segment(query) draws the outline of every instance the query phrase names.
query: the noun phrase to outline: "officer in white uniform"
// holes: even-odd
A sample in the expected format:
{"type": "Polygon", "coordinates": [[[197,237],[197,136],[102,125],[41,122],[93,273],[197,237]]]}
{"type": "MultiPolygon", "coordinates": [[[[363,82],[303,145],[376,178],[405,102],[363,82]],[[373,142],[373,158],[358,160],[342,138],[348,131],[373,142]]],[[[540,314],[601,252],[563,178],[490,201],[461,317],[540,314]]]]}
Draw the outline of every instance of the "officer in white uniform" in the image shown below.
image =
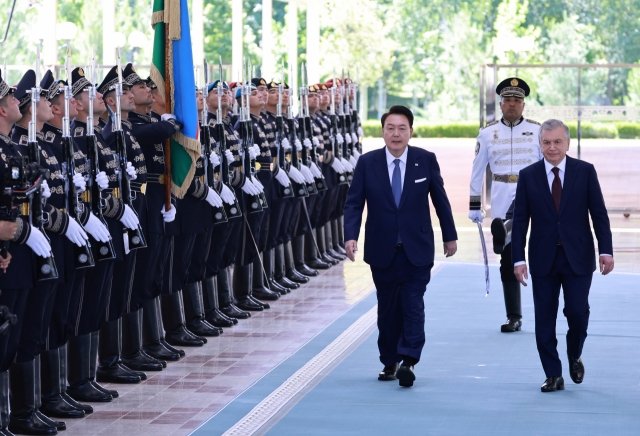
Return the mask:
{"type": "Polygon", "coordinates": [[[482,209],[481,198],[485,169],[489,164],[492,174],[491,199],[491,214],[494,219],[491,226],[494,239],[494,251],[502,257],[500,270],[504,293],[507,318],[507,322],[501,326],[501,332],[511,332],[520,331],[522,314],[521,305],[520,286],[513,272],[513,263],[511,259],[511,245],[507,233],[510,228],[510,221],[512,213],[511,206],[515,197],[516,187],[520,170],[542,159],[538,138],[540,123],[522,117],[525,105],[524,100],[529,94],[530,88],[522,79],[511,77],[501,82],[496,89],[501,98],[500,107],[503,115],[500,120],[493,121],[480,130],[476,145],[470,185],[470,207],[469,218],[475,223],[482,222],[484,213],[482,209]]]}

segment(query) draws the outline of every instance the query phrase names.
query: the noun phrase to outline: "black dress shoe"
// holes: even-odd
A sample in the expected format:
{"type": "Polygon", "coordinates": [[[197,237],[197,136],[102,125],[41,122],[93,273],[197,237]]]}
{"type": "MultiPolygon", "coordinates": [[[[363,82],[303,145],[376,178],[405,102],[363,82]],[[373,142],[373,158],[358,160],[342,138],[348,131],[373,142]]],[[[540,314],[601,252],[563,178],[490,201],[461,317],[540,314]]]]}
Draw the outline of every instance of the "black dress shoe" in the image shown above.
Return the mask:
{"type": "Polygon", "coordinates": [[[291,280],[288,277],[284,276],[282,278],[278,280],[278,283],[282,285],[286,286],[290,289],[298,289],[300,286],[300,284],[295,282],[291,280]]]}
{"type": "Polygon", "coordinates": [[[162,371],[163,367],[162,363],[156,359],[139,350],[137,353],[132,356],[122,356],[121,359],[124,364],[129,368],[133,370],[140,371],[162,371]]]}
{"type": "Polygon", "coordinates": [[[64,400],[71,405],[76,408],[80,410],[84,411],[85,414],[93,413],[93,409],[91,405],[83,404],[78,402],[74,399],[69,396],[66,392],[62,392],[61,395],[64,400]]]}
{"type": "Polygon", "coordinates": [[[274,301],[280,299],[280,293],[276,292],[264,287],[254,288],[252,291],[252,296],[259,300],[274,301]]]}
{"type": "Polygon", "coordinates": [[[394,364],[389,366],[385,366],[378,376],[378,380],[383,381],[391,381],[396,380],[396,373],[400,364],[396,363],[394,364]]]}
{"type": "Polygon", "coordinates": [[[58,394],[48,398],[42,397],[42,405],[39,410],[46,415],[58,418],[68,418],[73,419],[85,417],[85,412],[69,403],[63,398],[61,394],[58,394]]]}
{"type": "Polygon", "coordinates": [[[179,330],[173,331],[165,331],[165,338],[168,343],[172,345],[180,346],[193,347],[200,347],[204,345],[204,341],[196,338],[186,330],[185,326],[180,326],[179,330]]]}
{"type": "Polygon", "coordinates": [[[8,428],[12,433],[34,435],[53,435],[57,434],[57,427],[48,423],[40,417],[44,415],[33,412],[28,415],[19,417],[18,417],[11,413],[8,428]]]}
{"type": "Polygon", "coordinates": [[[564,390],[564,381],[563,377],[559,376],[560,377],[548,377],[545,381],[541,388],[541,392],[553,392],[559,390],[564,390]]]}
{"type": "Polygon", "coordinates": [[[399,385],[403,387],[411,387],[416,378],[413,369],[413,365],[406,365],[402,364],[396,372],[396,376],[399,381],[399,385]]]}
{"type": "Polygon", "coordinates": [[[164,361],[178,361],[181,357],[179,353],[175,352],[175,353],[165,348],[162,344],[158,342],[159,343],[152,343],[143,345],[143,349],[146,354],[156,359],[164,361]]]}
{"type": "Polygon", "coordinates": [[[85,381],[87,382],[74,386],[69,386],[67,389],[67,394],[76,401],[85,402],[111,402],[114,397],[100,389],[96,388],[91,381],[85,381]]]}
{"type": "Polygon", "coordinates": [[[248,298],[255,303],[256,303],[262,306],[264,310],[265,309],[269,309],[270,308],[270,304],[257,299],[255,296],[251,295],[249,295],[248,298]]]}
{"type": "MultiPolygon", "coordinates": [[[[205,318],[207,322],[216,327],[231,327],[235,324],[232,319],[223,314],[217,309],[213,309],[206,314],[205,318]]],[[[236,322],[237,324],[237,319],[236,322]]]]}
{"type": "Polygon", "coordinates": [[[114,399],[119,397],[119,393],[115,390],[108,389],[99,384],[98,382],[92,379],[91,381],[90,379],[90,384],[96,389],[104,393],[105,394],[109,395],[114,399]]]}
{"type": "Polygon", "coordinates": [[[319,273],[317,270],[313,269],[306,264],[302,263],[304,264],[296,265],[296,270],[302,274],[308,277],[314,277],[319,275],[319,273]]]}
{"type": "Polygon", "coordinates": [[[201,319],[197,319],[187,325],[188,330],[197,336],[206,337],[216,337],[220,335],[220,330],[216,327],[215,327],[201,319]]]}
{"type": "Polygon", "coordinates": [[[264,307],[260,304],[259,304],[248,298],[244,300],[238,300],[236,304],[236,306],[242,310],[247,311],[263,311],[264,307]]]}
{"type": "Polygon", "coordinates": [[[314,269],[315,270],[324,270],[329,269],[332,265],[323,261],[319,259],[311,259],[308,261],[306,261],[306,263],[309,267],[314,269]]]}
{"type": "Polygon", "coordinates": [[[327,253],[329,252],[324,252],[326,253],[322,253],[321,258],[324,262],[328,263],[334,266],[338,264],[339,264],[339,260],[332,257],[327,253]]]}
{"type": "Polygon", "coordinates": [[[310,278],[302,274],[293,268],[292,270],[287,271],[285,275],[287,279],[295,283],[301,284],[305,284],[309,282],[310,278]]]}
{"type": "Polygon", "coordinates": [[[583,363],[581,358],[574,359],[576,358],[569,357],[569,361],[570,377],[574,383],[579,384],[583,382],[584,375],[585,371],[583,363]]]}
{"type": "Polygon", "coordinates": [[[226,316],[231,318],[242,319],[247,319],[252,316],[249,312],[241,310],[233,304],[228,305],[230,306],[220,307],[220,311],[226,316]]]}
{"type": "Polygon", "coordinates": [[[520,318],[509,318],[501,327],[501,332],[509,333],[519,331],[521,330],[522,323],[520,318]]]}
{"type": "Polygon", "coordinates": [[[166,361],[162,359],[158,359],[152,356],[151,356],[142,349],[140,349],[140,353],[144,355],[146,357],[162,365],[163,369],[167,367],[167,363],[166,361]]]}
{"type": "Polygon", "coordinates": [[[141,378],[137,375],[123,369],[120,365],[116,364],[110,367],[98,367],[96,373],[96,378],[97,382],[104,383],[129,384],[136,384],[141,382],[141,378]]]}
{"type": "Polygon", "coordinates": [[[505,227],[504,222],[501,218],[495,218],[491,224],[491,231],[493,239],[493,249],[495,254],[501,254],[504,250],[505,243],[507,235],[507,231],[505,227]]]}
{"type": "Polygon", "coordinates": [[[340,254],[332,248],[328,248],[327,251],[328,255],[340,261],[342,261],[346,259],[346,256],[344,256],[340,254]]]}
{"type": "Polygon", "coordinates": [[[63,431],[66,430],[66,426],[65,422],[60,421],[56,421],[43,414],[43,413],[38,410],[37,409],[35,413],[40,420],[46,424],[55,428],[59,431],[63,431]]]}
{"type": "Polygon", "coordinates": [[[291,292],[291,290],[283,286],[276,282],[276,280],[270,277],[269,282],[269,287],[272,291],[277,292],[282,296],[287,294],[291,292]]]}

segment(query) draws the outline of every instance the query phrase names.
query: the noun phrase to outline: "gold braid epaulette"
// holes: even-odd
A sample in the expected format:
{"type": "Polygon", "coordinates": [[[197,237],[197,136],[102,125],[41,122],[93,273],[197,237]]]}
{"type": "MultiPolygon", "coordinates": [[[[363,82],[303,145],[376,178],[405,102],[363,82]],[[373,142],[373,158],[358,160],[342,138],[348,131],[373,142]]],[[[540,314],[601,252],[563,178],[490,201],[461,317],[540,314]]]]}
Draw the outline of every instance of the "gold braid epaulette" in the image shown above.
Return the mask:
{"type": "Polygon", "coordinates": [[[500,120],[495,120],[487,124],[479,130],[482,130],[493,125],[497,124],[499,121],[500,120]]]}

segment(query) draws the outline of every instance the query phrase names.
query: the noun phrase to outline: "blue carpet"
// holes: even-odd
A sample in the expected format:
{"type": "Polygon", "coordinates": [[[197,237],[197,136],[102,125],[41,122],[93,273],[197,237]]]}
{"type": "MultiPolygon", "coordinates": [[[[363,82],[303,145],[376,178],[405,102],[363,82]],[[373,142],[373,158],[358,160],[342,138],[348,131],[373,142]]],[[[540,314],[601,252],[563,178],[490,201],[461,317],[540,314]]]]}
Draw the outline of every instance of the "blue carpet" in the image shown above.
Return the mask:
{"type": "MultiPolygon", "coordinates": [[[[563,357],[566,391],[547,394],[539,392],[544,376],[535,347],[533,309],[530,287],[523,289],[524,326],[521,333],[501,334],[499,328],[505,317],[497,267],[492,269],[493,294],[485,299],[482,266],[447,264],[434,278],[425,295],[427,341],[421,362],[416,367],[417,382],[412,389],[400,388],[396,382],[379,382],[376,377],[382,366],[378,360],[375,333],[370,337],[311,391],[269,431],[268,435],[381,435],[400,434],[423,435],[640,435],[640,294],[638,290],[640,275],[595,275],[591,291],[591,316],[589,332],[583,355],[586,371],[584,384],[576,385],[571,382],[563,357]]],[[[565,356],[564,338],[566,322],[560,310],[558,322],[559,354],[565,356]]]]}

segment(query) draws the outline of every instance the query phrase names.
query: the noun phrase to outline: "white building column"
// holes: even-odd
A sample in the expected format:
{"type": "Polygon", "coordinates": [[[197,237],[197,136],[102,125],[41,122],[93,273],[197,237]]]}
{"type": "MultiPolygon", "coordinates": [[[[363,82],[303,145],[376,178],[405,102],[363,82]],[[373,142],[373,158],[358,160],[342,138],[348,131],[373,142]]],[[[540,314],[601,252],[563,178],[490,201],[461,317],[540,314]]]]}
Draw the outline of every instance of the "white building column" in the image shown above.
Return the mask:
{"type": "Polygon", "coordinates": [[[239,78],[242,71],[243,55],[243,0],[231,0],[232,6],[232,76],[227,80],[230,82],[237,81],[239,78]]]}
{"type": "Polygon", "coordinates": [[[115,43],[113,35],[116,30],[115,27],[115,0],[102,0],[103,32],[103,45],[102,64],[109,66],[116,63],[115,43]]]}
{"type": "Polygon", "coordinates": [[[202,84],[204,73],[203,69],[204,59],[204,0],[192,0],[191,13],[192,20],[191,25],[191,30],[192,48],[194,67],[198,67],[199,75],[195,82],[202,84]]]}
{"type": "Polygon", "coordinates": [[[273,54],[273,49],[274,45],[272,27],[272,0],[262,0],[262,39],[261,43],[262,51],[262,57],[261,76],[267,81],[274,79],[275,67],[275,60],[273,54]]]}
{"type": "Polygon", "coordinates": [[[306,28],[306,41],[307,45],[306,50],[307,63],[308,83],[313,84],[320,82],[320,19],[319,15],[320,9],[320,1],[307,1],[306,28]]]}
{"type": "Polygon", "coordinates": [[[298,91],[298,84],[297,80],[298,76],[298,27],[297,4],[297,0],[290,0],[288,4],[288,10],[285,18],[286,22],[285,23],[287,30],[287,43],[288,63],[287,67],[291,77],[288,77],[288,85],[295,90],[297,96],[298,91]]]}
{"type": "MultiPolygon", "coordinates": [[[[38,15],[37,26],[39,27],[34,31],[43,41],[41,57],[45,68],[50,68],[58,64],[58,41],[56,37],[57,19],[57,0],[43,0],[38,15]]],[[[13,22],[14,28],[17,23],[13,22]]],[[[40,73],[44,74],[45,70],[40,73]]]]}

